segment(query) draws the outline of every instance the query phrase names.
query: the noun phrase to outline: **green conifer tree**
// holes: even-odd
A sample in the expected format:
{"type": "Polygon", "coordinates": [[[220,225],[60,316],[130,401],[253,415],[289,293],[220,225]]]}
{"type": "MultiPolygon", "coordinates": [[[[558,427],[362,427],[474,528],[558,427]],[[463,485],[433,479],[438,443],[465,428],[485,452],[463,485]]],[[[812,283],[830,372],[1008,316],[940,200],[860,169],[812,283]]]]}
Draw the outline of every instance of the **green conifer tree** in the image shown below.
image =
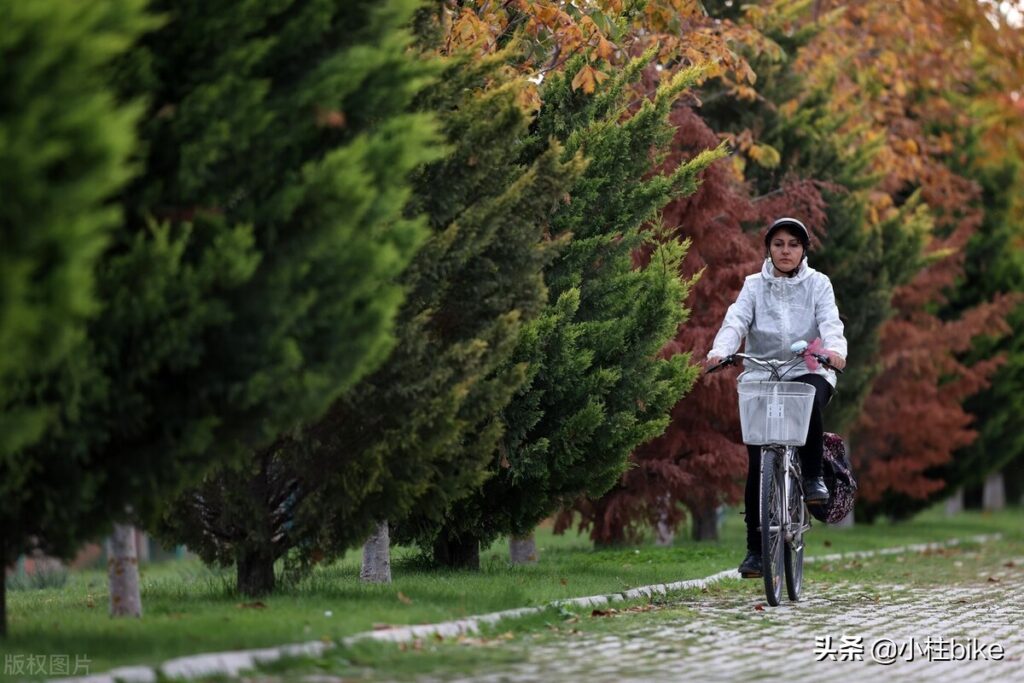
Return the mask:
{"type": "Polygon", "coordinates": [[[123,97],[148,100],[140,131],[145,144],[141,173],[122,195],[127,220],[98,264],[100,312],[89,326],[86,348],[35,384],[38,392],[60,398],[60,424],[22,455],[32,467],[24,495],[2,521],[22,544],[32,537],[49,552],[71,553],[75,543],[126,517],[150,519],[185,485],[216,464],[265,448],[278,434],[321,416],[336,396],[380,363],[393,345],[392,324],[403,294],[396,281],[425,235],[423,220],[402,212],[410,191],[409,171],[439,155],[439,134],[430,115],[410,113],[412,100],[437,73],[434,65],[410,52],[412,37],[404,27],[416,8],[416,0],[204,3],[171,0],[153,3],[164,19],[161,26],[145,34],[119,64],[115,81],[123,97]]]}
{"type": "Polygon", "coordinates": [[[619,480],[631,450],[661,433],[668,422],[668,411],[687,391],[697,375],[687,353],[665,358],[658,353],[688,316],[683,303],[691,283],[678,274],[686,246],[672,239],[663,240],[655,229],[661,208],[673,198],[694,192],[699,172],[724,153],[720,150],[706,152],[668,172],[656,172],[674,135],[667,114],[681,93],[697,79],[700,70],[683,71],[659,90],[653,99],[639,101],[633,86],[650,58],[648,54],[629,63],[591,96],[572,87],[572,79],[583,62],[575,62],[563,73],[553,74],[545,81],[533,144],[554,137],[564,141],[567,155],[581,151],[590,161],[586,172],[570,191],[572,200],[551,217],[551,233],[571,239],[565,249],[545,272],[549,304],[537,320],[522,331],[513,361],[529,366],[529,379],[503,414],[507,433],[490,461],[490,477],[479,490],[450,509],[438,525],[419,520],[419,541],[433,546],[437,562],[453,564],[499,534],[528,535],[540,520],[583,494],[599,497],[619,480]]]}
{"type": "MultiPolygon", "coordinates": [[[[149,24],[142,10],[143,0],[121,0],[105,3],[67,3],[51,0],[30,3],[4,0],[0,2],[0,171],[0,407],[0,569],[25,547],[31,529],[22,523],[28,499],[48,496],[34,487],[38,464],[23,456],[24,449],[39,440],[55,424],[62,408],[74,396],[58,397],[40,390],[35,378],[80,353],[86,323],[97,311],[94,268],[112,229],[120,223],[120,210],[109,201],[130,177],[129,156],[136,144],[134,128],[142,107],[119,102],[108,83],[111,65],[149,24]]],[[[0,636],[6,632],[4,585],[0,581],[0,636]]],[[[62,505],[60,497],[49,497],[46,505],[62,505]]]]}
{"type": "Polygon", "coordinates": [[[543,238],[550,218],[583,167],[572,155],[563,160],[560,147],[541,144],[530,158],[522,156],[531,116],[524,106],[530,83],[504,69],[505,55],[485,59],[451,58],[439,84],[418,103],[421,111],[438,112],[452,151],[444,160],[423,167],[414,179],[416,189],[408,210],[427,214],[432,233],[400,282],[408,293],[397,328],[398,344],[384,365],[338,399],[324,418],[300,432],[285,434],[244,469],[222,471],[190,495],[189,518],[182,518],[181,529],[192,535],[183,538],[210,560],[238,564],[241,590],[250,593],[266,592],[274,586],[273,562],[293,549],[298,560],[339,553],[362,543],[379,521],[401,519],[415,506],[423,515],[440,516],[451,502],[480,484],[502,428],[500,413],[523,380],[525,369],[509,361],[521,322],[536,316],[544,299],[543,266],[552,259],[554,243],[543,238]],[[252,566],[260,581],[242,582],[243,569],[252,566]]]}

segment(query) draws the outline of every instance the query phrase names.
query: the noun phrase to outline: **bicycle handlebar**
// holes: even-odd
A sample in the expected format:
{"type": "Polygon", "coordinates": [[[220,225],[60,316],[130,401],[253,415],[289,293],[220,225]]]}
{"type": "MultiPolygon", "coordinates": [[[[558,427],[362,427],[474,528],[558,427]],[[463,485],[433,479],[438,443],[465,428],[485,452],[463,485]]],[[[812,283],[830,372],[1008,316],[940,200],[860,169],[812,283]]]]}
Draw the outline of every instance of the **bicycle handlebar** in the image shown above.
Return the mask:
{"type": "MultiPolygon", "coordinates": [[[[725,367],[737,364],[737,359],[743,359],[750,360],[759,365],[771,370],[777,370],[781,365],[793,361],[778,361],[758,358],[742,353],[736,353],[728,356],[716,365],[706,370],[704,374],[709,375],[725,367]]],[[[843,374],[844,371],[834,366],[826,356],[822,354],[812,353],[811,355],[823,365],[828,368],[833,370],[839,374],[843,374]]],[[[801,353],[795,353],[794,359],[804,355],[801,353]]]]}

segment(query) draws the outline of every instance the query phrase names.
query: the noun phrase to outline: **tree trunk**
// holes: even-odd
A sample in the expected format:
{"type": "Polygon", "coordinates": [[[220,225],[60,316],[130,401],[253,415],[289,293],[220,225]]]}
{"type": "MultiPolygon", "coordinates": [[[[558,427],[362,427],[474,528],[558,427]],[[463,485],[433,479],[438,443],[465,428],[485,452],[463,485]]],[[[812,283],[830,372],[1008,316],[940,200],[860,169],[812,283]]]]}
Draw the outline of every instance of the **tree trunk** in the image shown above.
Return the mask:
{"type": "Polygon", "coordinates": [[[995,472],[987,476],[985,481],[983,493],[983,509],[987,511],[996,511],[1004,509],[1006,501],[1004,479],[1001,472],[995,472]]]}
{"type": "Polygon", "coordinates": [[[110,538],[108,549],[108,576],[110,599],[110,616],[142,617],[142,609],[134,528],[127,524],[114,524],[113,532],[110,538]]]}
{"type": "Polygon", "coordinates": [[[714,540],[719,540],[718,527],[718,510],[716,505],[707,505],[699,509],[695,509],[691,508],[691,514],[693,518],[692,527],[692,534],[693,540],[699,541],[714,540]]]}
{"type": "Polygon", "coordinates": [[[244,549],[239,551],[236,562],[237,576],[237,589],[240,594],[249,597],[259,597],[272,593],[275,587],[274,558],[264,553],[244,549]]]}
{"type": "Polygon", "coordinates": [[[960,514],[964,508],[964,491],[962,487],[958,487],[954,494],[945,500],[945,515],[948,517],[960,514]]]}
{"type": "Polygon", "coordinates": [[[535,538],[534,533],[522,536],[509,536],[509,548],[510,560],[513,565],[519,565],[536,564],[538,560],[535,538]]]}
{"type": "Polygon", "coordinates": [[[360,575],[362,581],[370,583],[391,583],[390,552],[390,544],[388,523],[386,520],[378,523],[377,530],[364,542],[362,565],[360,575]]]}
{"type": "Polygon", "coordinates": [[[451,537],[446,531],[442,531],[435,542],[434,547],[434,559],[437,564],[451,568],[468,569],[478,571],[480,567],[479,558],[479,539],[466,535],[459,537],[451,537]]]}
{"type": "Polygon", "coordinates": [[[149,535],[141,529],[136,529],[135,533],[136,553],[137,559],[139,564],[150,563],[149,535]]]}
{"type": "Polygon", "coordinates": [[[662,497],[661,509],[658,521],[655,526],[655,545],[663,547],[671,546],[674,542],[675,536],[675,530],[669,522],[669,506],[672,505],[670,496],[666,495],[662,497]]]}
{"type": "Polygon", "coordinates": [[[1007,464],[1003,471],[1006,489],[1007,499],[1015,504],[1024,506],[1024,456],[1019,456],[1007,464]]]}

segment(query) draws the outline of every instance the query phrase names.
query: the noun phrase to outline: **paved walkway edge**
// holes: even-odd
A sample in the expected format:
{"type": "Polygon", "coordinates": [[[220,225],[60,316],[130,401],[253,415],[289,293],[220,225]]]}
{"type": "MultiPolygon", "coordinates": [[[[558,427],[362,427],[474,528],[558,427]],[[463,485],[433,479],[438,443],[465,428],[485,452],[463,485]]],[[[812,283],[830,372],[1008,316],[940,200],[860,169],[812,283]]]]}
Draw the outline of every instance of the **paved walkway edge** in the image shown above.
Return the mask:
{"type": "MultiPolygon", "coordinates": [[[[481,625],[492,625],[501,621],[539,613],[552,607],[599,607],[612,603],[667,594],[690,589],[700,589],[723,579],[740,578],[737,570],[729,569],[703,578],[641,587],[622,592],[554,601],[541,606],[512,609],[450,621],[364,632],[343,638],[340,642],[344,647],[363,641],[377,641],[399,643],[426,637],[448,638],[478,632],[481,625]]],[[[288,657],[317,656],[336,646],[332,642],[312,641],[269,648],[193,655],[173,659],[156,668],[144,666],[120,667],[105,673],[85,677],[53,679],[65,683],[157,683],[157,670],[164,677],[174,679],[190,679],[215,675],[237,676],[241,672],[288,657]]],[[[825,562],[913,552],[921,552],[959,545],[964,542],[983,543],[1000,539],[1002,534],[996,533],[932,543],[912,544],[875,550],[853,551],[804,558],[806,563],[825,562]]]]}

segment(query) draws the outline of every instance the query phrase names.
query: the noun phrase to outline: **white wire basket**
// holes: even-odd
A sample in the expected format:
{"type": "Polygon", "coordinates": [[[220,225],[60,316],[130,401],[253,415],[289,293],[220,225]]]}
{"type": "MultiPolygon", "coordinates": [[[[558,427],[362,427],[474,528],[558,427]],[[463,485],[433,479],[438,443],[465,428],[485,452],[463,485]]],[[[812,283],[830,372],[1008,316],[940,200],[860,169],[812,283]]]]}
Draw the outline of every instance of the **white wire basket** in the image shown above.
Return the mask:
{"type": "Polygon", "coordinates": [[[815,397],[815,387],[801,382],[740,382],[738,386],[741,427],[744,444],[752,445],[776,444],[794,446],[801,446],[805,444],[815,397]]]}

